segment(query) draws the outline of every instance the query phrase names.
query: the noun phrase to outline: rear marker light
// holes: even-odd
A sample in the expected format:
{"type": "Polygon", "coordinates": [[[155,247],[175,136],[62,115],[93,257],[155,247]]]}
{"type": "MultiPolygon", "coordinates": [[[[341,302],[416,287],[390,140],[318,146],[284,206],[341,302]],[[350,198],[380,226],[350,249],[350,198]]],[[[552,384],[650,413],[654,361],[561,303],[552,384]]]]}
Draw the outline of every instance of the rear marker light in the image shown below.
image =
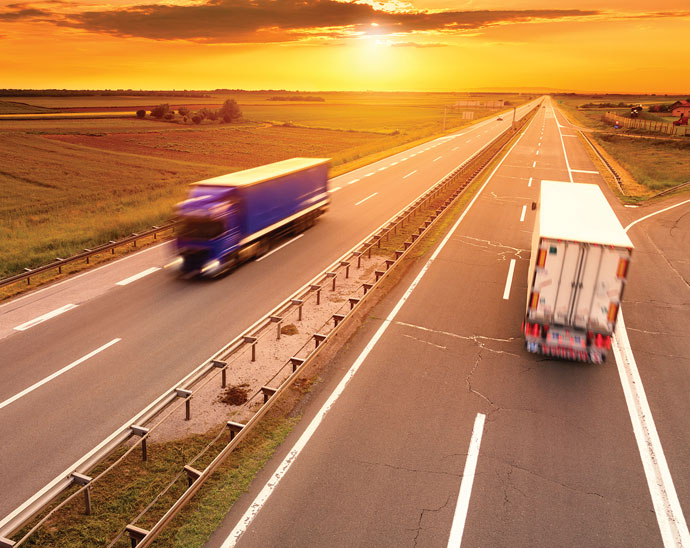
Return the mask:
{"type": "Polygon", "coordinates": [[[545,265],[546,258],[547,254],[547,250],[545,249],[540,249],[537,261],[537,266],[541,268],[543,268],[545,265]]]}

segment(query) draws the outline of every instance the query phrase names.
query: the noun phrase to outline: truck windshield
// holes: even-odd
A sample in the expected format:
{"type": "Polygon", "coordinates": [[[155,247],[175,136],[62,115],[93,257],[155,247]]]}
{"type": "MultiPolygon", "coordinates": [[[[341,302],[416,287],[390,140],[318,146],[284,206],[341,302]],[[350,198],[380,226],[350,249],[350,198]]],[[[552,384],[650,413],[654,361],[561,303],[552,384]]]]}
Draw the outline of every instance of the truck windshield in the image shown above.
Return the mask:
{"type": "Polygon", "coordinates": [[[196,220],[187,219],[182,221],[182,224],[179,230],[179,237],[189,239],[201,239],[206,240],[215,238],[219,236],[224,232],[224,228],[222,222],[218,221],[196,220]]]}

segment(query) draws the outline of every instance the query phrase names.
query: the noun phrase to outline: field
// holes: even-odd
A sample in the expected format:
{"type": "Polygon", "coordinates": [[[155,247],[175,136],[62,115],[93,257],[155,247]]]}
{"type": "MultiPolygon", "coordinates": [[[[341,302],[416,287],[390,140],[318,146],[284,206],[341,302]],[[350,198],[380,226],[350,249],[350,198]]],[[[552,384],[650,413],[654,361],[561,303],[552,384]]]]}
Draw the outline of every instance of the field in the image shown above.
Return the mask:
{"type": "MultiPolygon", "coordinates": [[[[319,93],[325,102],[270,101],[278,92],[234,94],[245,117],[240,123],[188,125],[137,118],[73,120],[48,119],[26,120],[0,120],[0,243],[0,278],[53,261],[57,257],[67,257],[87,248],[143,230],[173,217],[175,204],[184,198],[188,183],[216,175],[297,156],[332,157],[332,176],[389,154],[402,147],[469,123],[461,114],[472,108],[453,109],[448,106],[458,100],[498,99],[494,94],[484,97],[455,94],[371,93],[319,93]]],[[[182,99],[178,97],[4,97],[0,104],[1,112],[53,112],[57,109],[89,110],[150,108],[166,101],[175,109],[184,104],[218,106],[231,95],[221,94],[208,98],[182,99]]],[[[516,105],[528,100],[527,96],[500,96],[516,105]]],[[[493,110],[475,108],[475,119],[494,114],[493,110]]]]}
{"type": "MultiPolygon", "coordinates": [[[[686,161],[690,150],[690,137],[667,137],[662,134],[637,129],[615,130],[610,124],[602,122],[601,117],[607,110],[624,114],[629,113],[631,108],[582,108],[582,105],[594,103],[609,103],[642,104],[644,108],[652,104],[669,104],[686,97],[654,96],[618,96],[565,95],[554,97],[557,106],[563,109],[571,120],[575,123],[592,129],[591,135],[601,147],[628,171],[637,182],[655,193],[679,184],[690,181],[690,164],[686,161]]],[[[644,118],[668,121],[675,120],[664,113],[650,113],[646,110],[641,114],[644,118]]]]}

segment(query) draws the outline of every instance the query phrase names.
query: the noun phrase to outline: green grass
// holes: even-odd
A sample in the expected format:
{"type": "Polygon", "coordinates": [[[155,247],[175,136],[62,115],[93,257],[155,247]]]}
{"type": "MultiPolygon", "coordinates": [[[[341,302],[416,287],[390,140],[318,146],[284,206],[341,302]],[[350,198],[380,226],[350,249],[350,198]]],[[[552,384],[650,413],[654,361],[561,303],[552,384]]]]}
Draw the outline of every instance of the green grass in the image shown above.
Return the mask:
{"type": "MultiPolygon", "coordinates": [[[[690,137],[668,137],[663,134],[644,130],[616,130],[608,123],[604,123],[601,118],[606,110],[623,114],[629,114],[629,109],[582,109],[577,107],[590,102],[623,102],[635,104],[640,103],[644,106],[651,104],[669,104],[685,97],[645,96],[603,96],[594,99],[591,95],[576,96],[555,96],[556,105],[564,110],[569,118],[574,122],[594,130],[592,136],[596,142],[630,173],[636,182],[653,191],[660,191],[678,184],[690,181],[690,164],[687,159],[690,148],[690,137]]],[[[642,118],[668,121],[662,113],[651,113],[643,111],[642,118]]]]}
{"type": "MultiPolygon", "coordinates": [[[[197,453],[213,439],[212,433],[159,444],[148,444],[148,462],[141,461],[140,451],[136,450],[92,488],[93,516],[83,515],[83,499],[80,495],[49,519],[29,540],[24,546],[59,546],[63,548],[79,548],[85,546],[105,546],[150,503],[175,478],[197,453]]],[[[273,454],[298,421],[300,417],[280,417],[276,415],[265,417],[255,429],[226,460],[186,507],[157,540],[156,545],[182,548],[200,547],[218,526],[232,504],[248,487],[256,474],[273,454]]],[[[170,491],[157,500],[136,524],[150,529],[187,487],[187,479],[184,473],[170,491]]],[[[115,546],[130,547],[128,536],[124,535],[115,546]]],[[[226,436],[217,444],[215,454],[227,440],[226,436]]],[[[95,475],[109,463],[104,463],[90,474],[95,475]]],[[[194,466],[202,470],[207,463],[196,462],[194,466]]]]}
{"type": "MultiPolygon", "coordinates": [[[[148,120],[129,119],[0,121],[0,237],[0,278],[72,255],[105,242],[143,231],[172,217],[175,204],[184,198],[188,183],[216,175],[297,156],[332,157],[332,175],[345,172],[443,132],[444,107],[462,99],[497,99],[496,95],[396,93],[319,93],[326,102],[278,102],[269,100],[276,92],[216,95],[203,101],[218,105],[229,96],[237,97],[247,120],[237,124],[191,126],[148,120]],[[281,125],[268,125],[267,120],[281,125]]],[[[4,102],[26,102],[34,108],[111,107],[167,102],[173,105],[203,103],[198,99],[123,97],[31,97],[5,98],[4,102]]],[[[446,107],[445,131],[468,124],[461,114],[468,106],[455,111],[446,107]]],[[[501,96],[517,104],[528,97],[501,96]]],[[[477,108],[475,118],[495,113],[477,108]]]]}

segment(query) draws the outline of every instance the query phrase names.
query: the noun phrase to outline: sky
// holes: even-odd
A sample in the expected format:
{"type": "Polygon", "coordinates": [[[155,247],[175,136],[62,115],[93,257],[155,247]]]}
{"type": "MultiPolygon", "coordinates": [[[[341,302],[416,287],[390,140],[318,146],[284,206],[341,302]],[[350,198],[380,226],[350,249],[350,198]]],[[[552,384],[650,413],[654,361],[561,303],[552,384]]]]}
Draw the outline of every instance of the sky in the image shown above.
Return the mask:
{"type": "Polygon", "coordinates": [[[690,3],[686,0],[588,0],[567,2],[542,0],[388,0],[355,0],[0,0],[0,88],[117,89],[283,89],[309,91],[352,90],[401,91],[461,91],[481,89],[539,89],[615,93],[690,94],[690,68],[682,57],[690,30],[690,3]]]}

